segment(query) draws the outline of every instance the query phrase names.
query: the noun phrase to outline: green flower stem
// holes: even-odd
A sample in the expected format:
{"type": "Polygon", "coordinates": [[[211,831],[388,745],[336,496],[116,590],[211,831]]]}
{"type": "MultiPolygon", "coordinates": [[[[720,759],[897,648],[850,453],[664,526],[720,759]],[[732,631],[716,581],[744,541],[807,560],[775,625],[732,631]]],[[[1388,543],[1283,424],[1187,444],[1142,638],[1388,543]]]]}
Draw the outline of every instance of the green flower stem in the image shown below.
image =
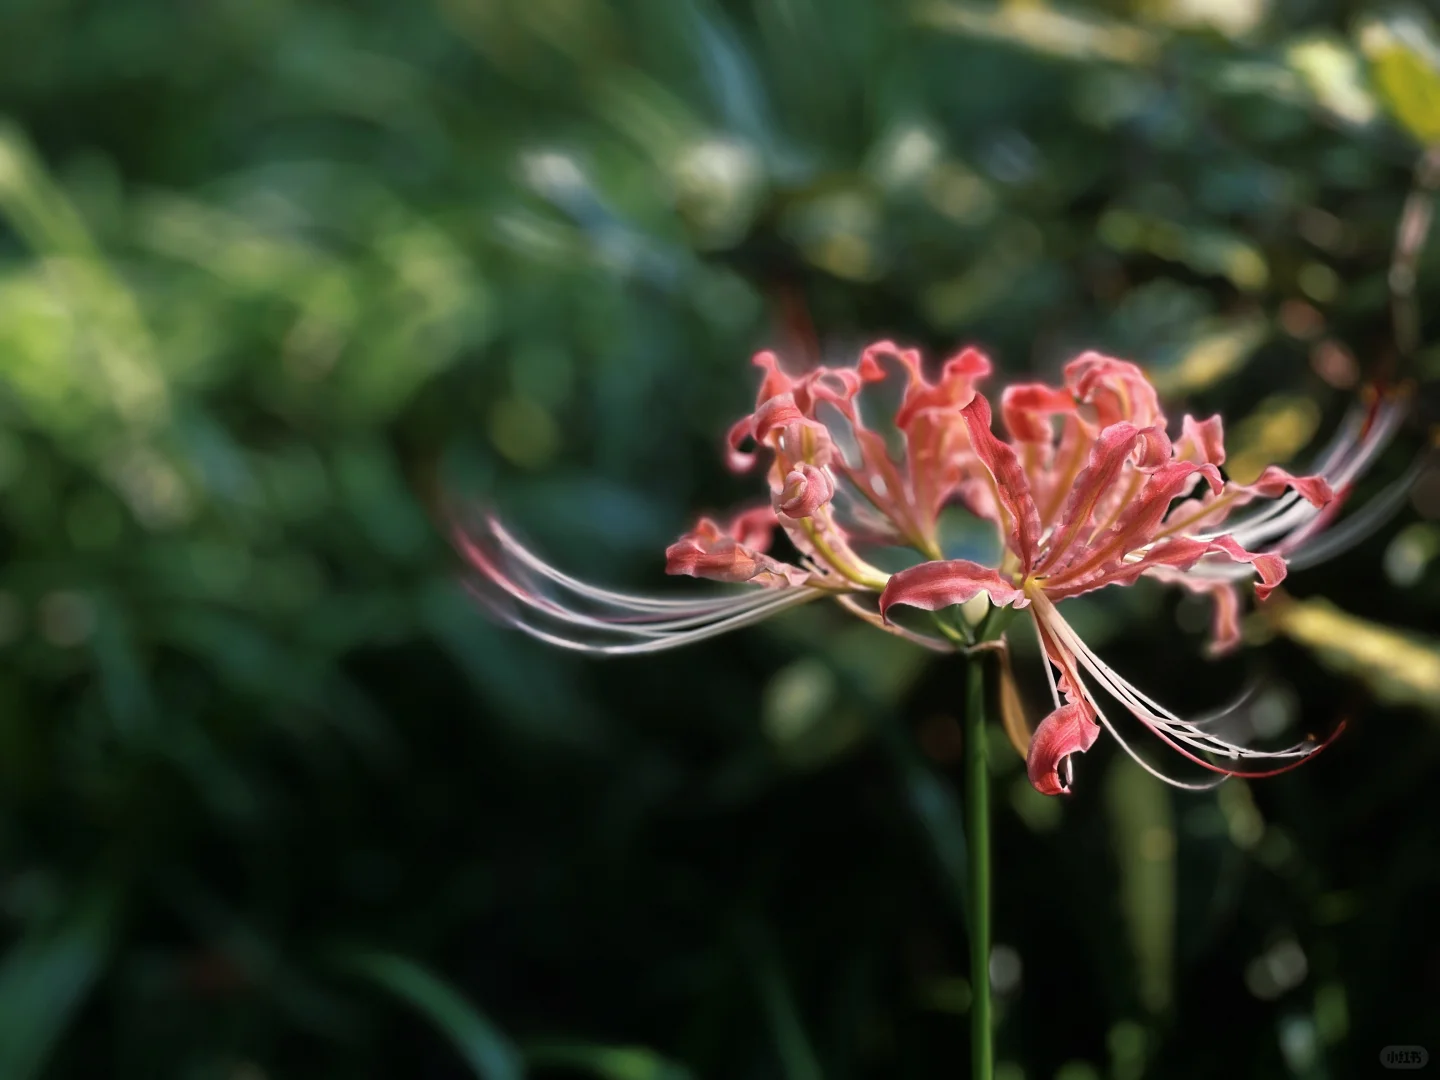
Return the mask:
{"type": "Polygon", "coordinates": [[[989,788],[985,715],[986,709],[985,677],[986,651],[978,650],[970,654],[966,705],[964,717],[965,777],[965,818],[967,837],[972,999],[971,1014],[972,1046],[972,1080],[992,1080],[994,1064],[992,1005],[989,974],[991,923],[989,788]]]}
{"type": "Polygon", "coordinates": [[[972,646],[968,655],[967,697],[963,725],[965,756],[965,821],[968,865],[967,880],[970,928],[972,1003],[972,1080],[992,1080],[994,1069],[994,1031],[989,968],[991,933],[991,870],[986,668],[992,649],[984,646],[999,641],[1016,612],[1010,608],[992,608],[976,630],[977,646],[972,646]]]}

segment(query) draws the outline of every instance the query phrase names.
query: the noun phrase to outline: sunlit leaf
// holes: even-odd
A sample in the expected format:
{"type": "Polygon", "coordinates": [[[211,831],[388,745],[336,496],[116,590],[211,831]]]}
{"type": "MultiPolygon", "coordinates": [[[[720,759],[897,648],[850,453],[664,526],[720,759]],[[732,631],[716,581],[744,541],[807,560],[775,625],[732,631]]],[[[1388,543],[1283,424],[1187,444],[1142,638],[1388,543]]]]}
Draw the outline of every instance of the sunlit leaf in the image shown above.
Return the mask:
{"type": "Polygon", "coordinates": [[[1176,27],[1195,30],[1213,30],[1232,38],[1240,38],[1252,32],[1264,19],[1271,5],[1269,0],[1147,0],[1140,0],[1139,7],[1151,19],[1176,27]]]}
{"type": "Polygon", "coordinates": [[[1440,41],[1433,23],[1417,12],[1400,12],[1366,19],[1359,28],[1360,45],[1371,65],[1373,78],[1382,99],[1396,121],[1424,145],[1440,143],[1440,41]]]}
{"type": "Polygon", "coordinates": [[[1068,11],[1045,4],[1013,3],[991,6],[952,0],[933,0],[918,7],[916,14],[921,23],[954,33],[1004,42],[1026,49],[1075,60],[1102,60],[1130,64],[1145,64],[1154,60],[1158,51],[1157,37],[1144,28],[1076,10],[1068,11]]]}
{"type": "Polygon", "coordinates": [[[1286,48],[1285,56],[1288,66],[1299,74],[1316,102],[1333,115],[1349,123],[1362,125],[1372,121],[1378,111],[1376,103],[1365,82],[1360,60],[1353,48],[1340,39],[1320,34],[1312,34],[1295,41],[1286,48]]]}
{"type": "Polygon", "coordinates": [[[1264,610],[1267,621],[1287,636],[1314,649],[1324,662],[1340,671],[1357,676],[1385,700],[1421,706],[1440,713],[1440,642],[1357,617],[1322,599],[1275,603],[1264,610]]]}
{"type": "Polygon", "coordinates": [[[1238,321],[1198,336],[1173,363],[1155,371],[1155,383],[1164,394],[1179,396],[1207,389],[1239,370],[1268,335],[1269,329],[1263,320],[1251,319],[1238,321]]]}

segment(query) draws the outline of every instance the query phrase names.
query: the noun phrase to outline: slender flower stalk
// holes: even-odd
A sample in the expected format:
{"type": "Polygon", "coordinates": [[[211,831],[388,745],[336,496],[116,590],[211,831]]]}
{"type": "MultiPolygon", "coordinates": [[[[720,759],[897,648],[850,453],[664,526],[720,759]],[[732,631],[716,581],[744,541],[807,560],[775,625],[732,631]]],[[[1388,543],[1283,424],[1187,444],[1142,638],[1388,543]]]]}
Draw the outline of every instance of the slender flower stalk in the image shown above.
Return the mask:
{"type": "Polygon", "coordinates": [[[1184,416],[1174,439],[1154,388],[1135,364],[1089,351],[1066,365],[1062,384],[1023,383],[1006,388],[998,400],[1003,437],[994,430],[991,402],[977,387],[991,372],[990,359],[974,348],[963,349],[927,379],[918,352],[883,341],[865,348],[855,364],[788,374],[770,351],[755,356],[762,376],[754,410],[734,425],[727,438],[727,462],[738,472],[764,464],[769,499],[724,520],[705,517],[666,550],[667,572],[751,587],[738,593],[682,598],[631,594],[598,587],[557,570],[519,542],[498,518],[487,516],[473,529],[455,528],[455,542],[475,573],[470,583],[477,598],[505,622],[555,646],[603,655],[646,654],[703,640],[826,598],[875,626],[937,651],[972,645],[975,634],[942,611],[985,594],[995,607],[1028,614],[1042,654],[1053,707],[1023,747],[1031,784],[1047,795],[1070,791],[1077,758],[1105,731],[1146,770],[1180,788],[1204,788],[1231,776],[1267,776],[1294,768],[1339,734],[1275,750],[1253,749],[1225,736],[1225,714],[1192,722],[1167,709],[1102,660],[1079,636],[1059,608],[1073,597],[1148,577],[1208,597],[1214,604],[1212,652],[1230,651],[1240,643],[1241,582],[1252,579],[1261,602],[1296,568],[1333,556],[1381,524],[1404,499],[1417,469],[1409,471],[1368,505],[1341,518],[1357,483],[1391,441],[1406,412],[1406,392],[1370,387],[1305,475],[1270,466],[1248,485],[1226,477],[1223,420],[1184,416]],[[945,557],[940,513],[956,506],[992,525],[1000,551],[992,566],[945,557]],[[1210,782],[1173,776],[1136,752],[1101,705],[1102,692],[1180,757],[1213,774],[1210,782]],[[898,406],[878,428],[869,416],[881,395],[898,382],[898,406]],[[898,621],[906,607],[935,613],[931,624],[898,621]],[[908,552],[909,568],[887,573],[896,552],[908,552]],[[793,550],[777,554],[777,535],[793,550]]]}
{"type": "Polygon", "coordinates": [[[991,884],[991,846],[987,720],[987,686],[985,676],[987,650],[983,647],[999,624],[992,619],[980,627],[980,643],[969,650],[967,693],[963,725],[965,764],[965,824],[967,840],[967,882],[972,995],[971,1023],[972,1077],[987,1080],[994,1075],[994,1028],[990,974],[992,889],[991,884]]]}

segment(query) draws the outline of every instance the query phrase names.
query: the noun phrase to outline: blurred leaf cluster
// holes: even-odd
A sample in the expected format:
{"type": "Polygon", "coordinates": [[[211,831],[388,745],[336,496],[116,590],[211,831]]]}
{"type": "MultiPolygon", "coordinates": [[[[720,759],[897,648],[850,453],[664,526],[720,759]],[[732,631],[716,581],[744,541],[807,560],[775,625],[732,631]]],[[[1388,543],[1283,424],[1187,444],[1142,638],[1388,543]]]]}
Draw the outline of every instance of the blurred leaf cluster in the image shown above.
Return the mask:
{"type": "MultiPolygon", "coordinates": [[[[1321,441],[1371,372],[1428,380],[1440,373],[1440,244],[1406,266],[1420,348],[1395,340],[1392,254],[1421,153],[1440,142],[1440,36],[1426,11],[1351,0],[926,0],[912,5],[846,0],[442,0],[421,4],[215,0],[193,5],[0,2],[0,805],[0,1077],[348,1077],[952,1077],[965,1055],[965,945],[955,886],[965,843],[954,796],[960,672],[820,610],[643,663],[587,664],[499,632],[466,601],[444,530],[457,506],[498,504],[558,563],[619,585],[651,586],[665,545],[695,515],[751,496],[720,464],[718,438],[753,393],[747,355],[764,345],[831,360],[886,335],[942,351],[978,341],[1010,372],[1046,372],[1091,346],[1146,363],[1178,407],[1227,413],[1238,475],[1321,441]]],[[[1121,668],[1196,713],[1256,680],[1248,722],[1261,737],[1349,720],[1350,732],[1313,766],[1272,782],[1181,799],[1100,748],[1075,799],[1039,798],[1001,743],[996,980],[1004,1080],[1366,1076],[1385,1044],[1440,1044],[1439,815],[1422,811],[1440,771],[1440,477],[1430,473],[1393,524],[1333,564],[1294,577],[1289,600],[1248,627],[1254,649],[1220,666],[1199,661],[1204,608],[1156,590],[1078,605],[1075,617],[1121,668]]],[[[1419,421],[1365,487],[1399,474],[1426,438],[1419,421]]]]}

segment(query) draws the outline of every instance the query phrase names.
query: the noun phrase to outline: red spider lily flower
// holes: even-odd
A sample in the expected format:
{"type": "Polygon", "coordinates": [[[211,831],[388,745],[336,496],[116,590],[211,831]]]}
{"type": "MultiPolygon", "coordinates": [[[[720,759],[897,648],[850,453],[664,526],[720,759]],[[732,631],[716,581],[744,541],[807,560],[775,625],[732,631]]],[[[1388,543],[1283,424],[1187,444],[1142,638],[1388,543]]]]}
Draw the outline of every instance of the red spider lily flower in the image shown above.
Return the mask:
{"type": "Polygon", "coordinates": [[[1308,741],[1280,751],[1252,750],[1222,738],[1204,721],[1187,722],[1143,693],[1094,655],[1056,607],[1071,597],[1148,577],[1208,595],[1215,601],[1214,651],[1232,648],[1240,641],[1238,583],[1252,577],[1261,601],[1285,578],[1288,560],[1313,562],[1334,553],[1388,515],[1408,489],[1409,475],[1364,511],[1325,533],[1356,480],[1389,442],[1405,411],[1400,396],[1372,393],[1305,476],[1270,466],[1250,485],[1226,479],[1222,420],[1184,417],[1173,441],[1154,388],[1138,366],[1090,352],[1066,366],[1063,386],[1011,385],[999,399],[1006,440],[994,434],[991,404],[976,386],[992,369],[985,355],[969,347],[946,362],[934,382],[925,377],[919,353],[884,342],[865,348],[854,367],[823,367],[791,377],[769,351],[754,358],[763,373],[755,410],[733,426],[728,438],[729,464],[742,472],[766,457],[770,501],[722,524],[707,517],[666,551],[668,573],[757,586],[739,595],[684,599],[625,594],[581,582],[544,563],[492,516],[478,535],[456,530],[457,545],[481,577],[475,593],[507,621],[546,642],[599,654],[652,653],[748,625],[798,604],[826,596],[875,625],[937,650],[952,650],[959,632],[938,619],[939,635],[900,626],[889,617],[897,605],[935,612],[986,594],[993,605],[1029,611],[1039,639],[1055,706],[1028,743],[1027,772],[1036,789],[1050,795],[1070,790],[1074,762],[1106,729],[1146,770],[1179,787],[1211,786],[1170,777],[1146,762],[1125,742],[1098,703],[1096,687],[1112,697],[1165,744],[1218,776],[1269,776],[1290,769],[1327,744],[1308,741]],[[997,566],[943,558],[938,534],[941,510],[955,504],[994,524],[1003,550],[997,566]],[[896,372],[904,381],[890,432],[869,425],[860,408],[896,372]],[[925,560],[891,575],[861,555],[877,547],[909,548],[925,560]],[[769,553],[778,528],[797,552],[790,562],[769,553]]]}

